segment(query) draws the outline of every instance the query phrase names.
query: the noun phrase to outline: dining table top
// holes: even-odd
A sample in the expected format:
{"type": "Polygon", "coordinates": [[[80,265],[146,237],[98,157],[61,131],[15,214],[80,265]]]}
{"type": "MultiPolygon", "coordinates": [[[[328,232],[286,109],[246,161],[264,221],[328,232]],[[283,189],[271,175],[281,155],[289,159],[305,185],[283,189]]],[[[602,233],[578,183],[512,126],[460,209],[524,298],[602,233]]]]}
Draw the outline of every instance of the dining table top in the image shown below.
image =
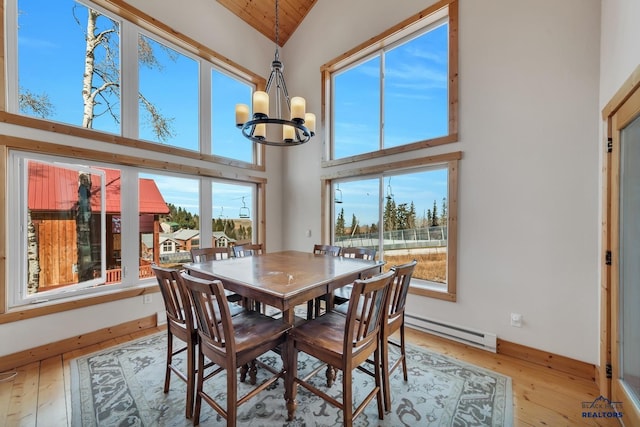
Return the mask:
{"type": "Polygon", "coordinates": [[[257,255],[196,263],[188,263],[183,266],[192,274],[201,277],[220,280],[226,288],[245,297],[250,298],[286,311],[291,309],[297,305],[326,294],[359,278],[361,274],[373,270],[379,270],[383,262],[378,261],[348,258],[297,251],[281,251],[257,255]]]}

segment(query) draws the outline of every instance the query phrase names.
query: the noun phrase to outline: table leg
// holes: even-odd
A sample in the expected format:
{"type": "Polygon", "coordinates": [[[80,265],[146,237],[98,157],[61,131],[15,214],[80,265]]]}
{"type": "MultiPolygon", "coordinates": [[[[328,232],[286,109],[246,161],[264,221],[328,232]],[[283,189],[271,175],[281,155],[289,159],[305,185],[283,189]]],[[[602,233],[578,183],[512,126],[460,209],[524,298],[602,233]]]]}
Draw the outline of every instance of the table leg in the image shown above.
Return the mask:
{"type": "Polygon", "coordinates": [[[295,381],[297,374],[297,366],[298,352],[294,345],[293,340],[288,339],[284,345],[283,358],[283,362],[285,365],[285,396],[287,411],[287,421],[293,421],[295,416],[295,412],[297,408],[296,395],[297,397],[297,385],[295,381]]]}
{"type": "Polygon", "coordinates": [[[294,325],[295,321],[295,314],[294,309],[287,309],[289,310],[284,310],[282,316],[282,320],[289,325],[294,325]]]}

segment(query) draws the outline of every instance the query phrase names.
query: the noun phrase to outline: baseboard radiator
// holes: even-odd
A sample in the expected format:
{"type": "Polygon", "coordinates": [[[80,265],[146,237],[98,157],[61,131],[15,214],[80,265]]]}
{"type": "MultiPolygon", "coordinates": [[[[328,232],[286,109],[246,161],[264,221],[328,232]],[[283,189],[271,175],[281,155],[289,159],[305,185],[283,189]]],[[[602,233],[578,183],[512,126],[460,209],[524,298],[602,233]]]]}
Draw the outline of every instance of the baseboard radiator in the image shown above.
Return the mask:
{"type": "Polygon", "coordinates": [[[429,333],[466,344],[496,353],[497,343],[497,338],[495,334],[471,329],[431,319],[416,316],[409,314],[405,314],[405,321],[407,326],[429,333]]]}

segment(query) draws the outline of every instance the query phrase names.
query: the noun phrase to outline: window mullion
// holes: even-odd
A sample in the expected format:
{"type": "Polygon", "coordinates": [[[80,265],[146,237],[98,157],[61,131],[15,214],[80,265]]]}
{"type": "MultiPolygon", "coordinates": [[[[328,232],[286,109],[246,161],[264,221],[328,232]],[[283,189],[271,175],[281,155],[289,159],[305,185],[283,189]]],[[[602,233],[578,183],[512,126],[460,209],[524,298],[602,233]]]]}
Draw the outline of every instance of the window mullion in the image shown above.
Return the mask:
{"type": "Polygon", "coordinates": [[[7,112],[18,113],[19,108],[18,101],[18,52],[17,41],[18,37],[17,0],[5,1],[5,16],[15,18],[15,19],[5,19],[6,26],[5,37],[8,39],[5,45],[7,60],[4,65],[5,65],[7,73],[5,77],[6,81],[7,98],[0,100],[0,104],[7,102],[9,103],[4,107],[7,112]]]}
{"type": "Polygon", "coordinates": [[[385,125],[384,118],[384,107],[385,93],[384,89],[385,85],[385,52],[383,49],[380,53],[380,103],[379,110],[380,112],[379,147],[380,150],[384,148],[384,129],[385,125]]]}
{"type": "Polygon", "coordinates": [[[199,62],[199,110],[200,114],[199,121],[199,142],[200,152],[204,154],[211,154],[213,150],[212,131],[212,97],[215,95],[212,95],[212,66],[201,60],[199,62]]]}
{"type": "Polygon", "coordinates": [[[133,168],[122,167],[121,172],[121,198],[120,202],[121,208],[121,267],[123,272],[122,279],[122,284],[133,284],[138,282],[139,276],[140,240],[139,183],[139,178],[138,171],[133,168]]]}
{"type": "Polygon", "coordinates": [[[138,66],[138,32],[137,27],[126,21],[120,21],[121,29],[121,107],[122,113],[121,117],[122,135],[129,138],[137,139],[139,135],[139,118],[138,99],[139,89],[138,66]]]}

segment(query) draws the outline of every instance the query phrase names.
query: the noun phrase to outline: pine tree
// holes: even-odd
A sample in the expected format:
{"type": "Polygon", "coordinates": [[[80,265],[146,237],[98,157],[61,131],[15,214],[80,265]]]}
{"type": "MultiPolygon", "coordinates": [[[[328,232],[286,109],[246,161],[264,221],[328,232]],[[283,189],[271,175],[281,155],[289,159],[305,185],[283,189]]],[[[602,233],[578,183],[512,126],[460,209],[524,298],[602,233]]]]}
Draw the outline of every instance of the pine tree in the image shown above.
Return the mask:
{"type": "Polygon", "coordinates": [[[434,200],[434,202],[432,214],[432,219],[431,226],[438,226],[438,219],[439,221],[437,210],[436,200],[434,200]]]}
{"type": "Polygon", "coordinates": [[[344,236],[345,234],[345,227],[344,212],[344,208],[342,208],[340,212],[336,221],[336,225],[335,232],[336,236],[344,236]]]}
{"type": "Polygon", "coordinates": [[[448,213],[447,200],[445,196],[442,200],[442,209],[440,223],[442,225],[447,225],[448,221],[448,213]]]}
{"type": "Polygon", "coordinates": [[[357,234],[360,234],[359,226],[358,225],[358,221],[355,215],[356,214],[352,214],[352,221],[350,231],[351,235],[353,236],[357,234]]]}
{"type": "Polygon", "coordinates": [[[383,218],[384,224],[384,231],[391,231],[396,230],[396,207],[395,202],[392,196],[388,195],[386,198],[386,202],[384,210],[383,218]]]}

